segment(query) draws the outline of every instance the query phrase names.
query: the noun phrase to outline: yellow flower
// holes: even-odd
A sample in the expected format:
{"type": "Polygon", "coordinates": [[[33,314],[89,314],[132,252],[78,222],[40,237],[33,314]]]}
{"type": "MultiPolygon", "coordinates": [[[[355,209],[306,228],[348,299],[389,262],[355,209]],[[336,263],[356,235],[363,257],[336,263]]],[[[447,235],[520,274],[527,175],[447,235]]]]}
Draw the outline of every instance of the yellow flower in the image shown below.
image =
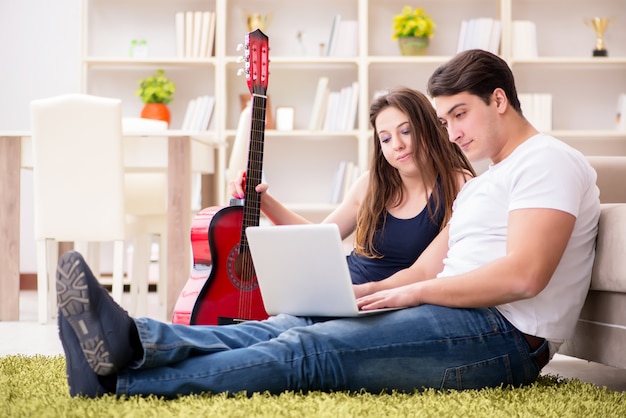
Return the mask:
{"type": "Polygon", "coordinates": [[[397,39],[403,37],[422,37],[431,38],[434,34],[435,24],[432,20],[429,15],[425,13],[423,7],[412,9],[409,5],[402,8],[402,13],[394,16],[393,31],[392,39],[397,39]]]}

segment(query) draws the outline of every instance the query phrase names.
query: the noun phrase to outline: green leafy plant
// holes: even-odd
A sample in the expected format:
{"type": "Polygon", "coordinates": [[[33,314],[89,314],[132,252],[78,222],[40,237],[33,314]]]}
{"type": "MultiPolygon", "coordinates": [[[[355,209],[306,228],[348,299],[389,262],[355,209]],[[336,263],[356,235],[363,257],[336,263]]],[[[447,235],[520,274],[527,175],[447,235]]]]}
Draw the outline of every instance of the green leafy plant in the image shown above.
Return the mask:
{"type": "Polygon", "coordinates": [[[423,8],[416,8],[414,9],[409,6],[405,6],[402,10],[401,14],[394,16],[393,31],[393,39],[408,37],[416,37],[431,38],[434,34],[435,24],[429,15],[425,13],[423,8]]]}
{"type": "Polygon", "coordinates": [[[143,103],[158,103],[169,104],[173,99],[173,95],[175,91],[175,84],[164,75],[164,70],[159,69],[152,75],[139,81],[139,88],[136,90],[135,94],[140,97],[143,103]]]}

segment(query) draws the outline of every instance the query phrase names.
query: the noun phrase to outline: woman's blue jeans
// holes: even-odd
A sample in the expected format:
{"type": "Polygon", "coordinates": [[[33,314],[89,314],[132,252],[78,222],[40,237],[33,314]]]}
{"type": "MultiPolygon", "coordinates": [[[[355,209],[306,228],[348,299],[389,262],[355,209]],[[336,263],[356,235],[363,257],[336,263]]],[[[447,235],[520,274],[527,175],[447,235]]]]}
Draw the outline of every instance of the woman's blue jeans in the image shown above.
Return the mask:
{"type": "Polygon", "coordinates": [[[472,389],[505,385],[517,386],[534,382],[540,370],[523,336],[495,308],[477,309],[457,309],[431,305],[422,306],[356,318],[304,318],[282,315],[263,321],[253,321],[224,326],[196,326],[172,325],[145,318],[135,319],[144,351],[144,359],[118,373],[117,395],[153,394],[168,397],[184,394],[207,392],[262,392],[364,390],[374,393],[391,390],[410,391],[426,388],[449,389],[472,389]]]}

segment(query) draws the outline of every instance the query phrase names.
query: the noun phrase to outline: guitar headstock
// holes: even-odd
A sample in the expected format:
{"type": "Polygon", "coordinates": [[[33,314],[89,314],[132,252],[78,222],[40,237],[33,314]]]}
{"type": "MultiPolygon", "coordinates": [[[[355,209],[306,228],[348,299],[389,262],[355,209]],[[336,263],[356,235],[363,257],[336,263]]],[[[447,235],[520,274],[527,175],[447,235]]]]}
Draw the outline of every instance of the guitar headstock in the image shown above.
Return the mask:
{"type": "Polygon", "coordinates": [[[245,54],[244,58],[245,64],[245,71],[248,87],[251,94],[258,94],[265,95],[267,91],[269,71],[269,51],[268,38],[259,28],[246,35],[245,50],[245,54]]]}

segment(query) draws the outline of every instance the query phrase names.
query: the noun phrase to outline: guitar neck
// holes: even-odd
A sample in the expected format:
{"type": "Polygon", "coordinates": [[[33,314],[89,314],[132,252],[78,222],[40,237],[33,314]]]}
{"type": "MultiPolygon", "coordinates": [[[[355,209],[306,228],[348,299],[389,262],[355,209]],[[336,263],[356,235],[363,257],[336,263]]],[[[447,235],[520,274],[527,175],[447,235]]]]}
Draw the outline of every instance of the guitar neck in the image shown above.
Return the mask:
{"type": "Polygon", "coordinates": [[[259,225],[260,215],[260,194],[254,189],[262,180],[264,137],[265,129],[266,107],[267,98],[263,95],[253,94],[252,99],[251,124],[245,193],[245,202],[243,210],[243,215],[241,241],[241,252],[248,251],[248,244],[245,229],[249,226],[255,226],[259,225]]]}

